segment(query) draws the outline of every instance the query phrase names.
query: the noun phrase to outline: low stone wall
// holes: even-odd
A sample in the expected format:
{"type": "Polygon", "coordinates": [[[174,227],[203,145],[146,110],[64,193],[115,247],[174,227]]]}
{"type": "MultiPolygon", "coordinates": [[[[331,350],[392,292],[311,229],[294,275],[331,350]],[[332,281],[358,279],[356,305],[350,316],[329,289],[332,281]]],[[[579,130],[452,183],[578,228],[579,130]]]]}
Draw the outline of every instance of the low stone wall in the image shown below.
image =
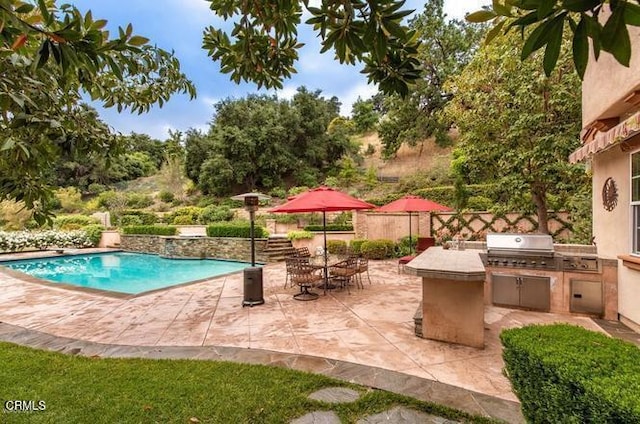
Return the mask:
{"type": "MultiPolygon", "coordinates": [[[[151,253],[174,258],[207,258],[226,259],[250,262],[251,258],[251,238],[201,237],[185,237],[142,235],[122,235],[120,246],[123,250],[136,252],[151,253]]],[[[255,239],[255,253],[257,262],[267,262],[268,258],[265,252],[267,239],[255,239]]]]}
{"type": "Polygon", "coordinates": [[[127,235],[121,234],[120,241],[120,246],[123,250],[143,253],[164,254],[164,237],[152,235],[127,235]]]}

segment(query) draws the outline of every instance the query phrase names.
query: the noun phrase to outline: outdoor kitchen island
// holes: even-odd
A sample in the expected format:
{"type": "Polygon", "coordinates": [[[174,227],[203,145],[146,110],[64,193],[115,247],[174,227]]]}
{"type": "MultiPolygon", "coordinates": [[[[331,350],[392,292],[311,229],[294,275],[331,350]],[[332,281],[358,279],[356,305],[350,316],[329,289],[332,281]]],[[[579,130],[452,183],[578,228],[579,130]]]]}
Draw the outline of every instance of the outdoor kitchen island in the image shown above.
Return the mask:
{"type": "Polygon", "coordinates": [[[422,277],[422,336],[425,338],[480,348],[484,348],[484,286],[486,278],[486,272],[477,250],[456,250],[431,247],[419,255],[406,265],[406,273],[422,277]]]}

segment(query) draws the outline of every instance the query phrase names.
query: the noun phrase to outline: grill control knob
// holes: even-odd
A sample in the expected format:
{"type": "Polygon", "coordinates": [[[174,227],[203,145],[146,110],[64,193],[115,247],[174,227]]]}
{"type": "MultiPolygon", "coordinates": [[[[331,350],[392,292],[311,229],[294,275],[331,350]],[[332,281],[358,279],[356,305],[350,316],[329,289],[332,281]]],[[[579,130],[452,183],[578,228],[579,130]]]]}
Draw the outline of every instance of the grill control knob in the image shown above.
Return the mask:
{"type": "Polygon", "coordinates": [[[534,266],[536,266],[537,262],[535,261],[531,261],[531,265],[534,266]]]}
{"type": "Polygon", "coordinates": [[[540,264],[541,266],[545,266],[546,264],[546,262],[545,261],[541,261],[540,264]]]}

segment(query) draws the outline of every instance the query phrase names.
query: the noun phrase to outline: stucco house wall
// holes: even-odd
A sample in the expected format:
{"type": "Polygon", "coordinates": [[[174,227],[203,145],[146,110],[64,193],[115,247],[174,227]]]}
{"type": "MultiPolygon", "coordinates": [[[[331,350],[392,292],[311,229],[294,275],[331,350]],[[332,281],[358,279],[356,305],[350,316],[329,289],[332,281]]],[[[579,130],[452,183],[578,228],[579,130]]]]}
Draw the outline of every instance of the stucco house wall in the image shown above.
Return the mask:
{"type": "MultiPolygon", "coordinates": [[[[616,143],[592,155],[587,161],[591,163],[593,179],[593,232],[597,246],[598,255],[603,258],[618,260],[618,310],[620,320],[640,332],[640,271],[634,269],[621,258],[630,255],[632,240],[632,220],[630,202],[630,167],[631,153],[638,150],[637,146],[629,151],[622,150],[620,143],[616,143]],[[612,177],[618,187],[618,199],[616,207],[608,212],[603,206],[603,186],[608,177],[612,177]]],[[[602,52],[597,62],[592,56],[588,65],[582,87],[582,107],[583,141],[588,144],[589,138],[588,131],[596,122],[615,118],[599,130],[603,132],[609,130],[617,120],[622,121],[640,109],[640,103],[627,100],[635,91],[640,90],[640,28],[628,27],[632,43],[631,65],[627,68],[617,63],[610,54],[602,52]]],[[[633,145],[634,140],[640,141],[640,134],[623,142],[633,145]]],[[[632,259],[640,264],[640,256],[632,259]]]]}
{"type": "Polygon", "coordinates": [[[640,28],[628,26],[633,50],[629,68],[620,65],[610,53],[602,52],[596,62],[591,48],[589,62],[585,72],[582,87],[582,127],[584,128],[596,120],[623,116],[630,111],[629,105],[622,101],[633,91],[640,89],[640,51],[640,28]]]}

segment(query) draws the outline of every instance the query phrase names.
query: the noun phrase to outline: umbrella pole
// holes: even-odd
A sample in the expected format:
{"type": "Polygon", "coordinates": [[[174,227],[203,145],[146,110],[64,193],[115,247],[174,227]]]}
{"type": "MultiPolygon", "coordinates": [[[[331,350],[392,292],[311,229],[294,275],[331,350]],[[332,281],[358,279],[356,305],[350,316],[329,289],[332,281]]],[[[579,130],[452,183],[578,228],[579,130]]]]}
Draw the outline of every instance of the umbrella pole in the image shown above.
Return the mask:
{"type": "Polygon", "coordinates": [[[328,262],[327,247],[326,224],[326,213],[327,212],[323,211],[323,233],[324,247],[323,251],[324,259],[324,294],[326,295],[327,288],[329,283],[328,280],[328,265],[327,267],[328,262]]]}
{"type": "Polygon", "coordinates": [[[411,255],[413,251],[412,244],[412,230],[411,215],[411,211],[409,211],[409,244],[410,250],[409,254],[411,255]]]}

